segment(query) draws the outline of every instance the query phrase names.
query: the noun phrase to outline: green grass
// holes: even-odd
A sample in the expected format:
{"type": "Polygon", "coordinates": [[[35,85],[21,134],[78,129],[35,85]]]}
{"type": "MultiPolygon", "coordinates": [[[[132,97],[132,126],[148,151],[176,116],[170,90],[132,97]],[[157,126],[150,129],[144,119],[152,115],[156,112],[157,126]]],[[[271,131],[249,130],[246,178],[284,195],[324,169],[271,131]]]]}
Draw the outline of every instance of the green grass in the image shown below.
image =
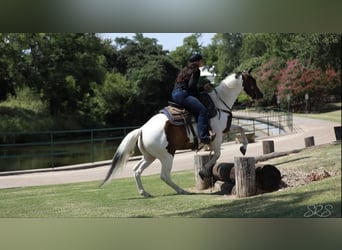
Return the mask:
{"type": "Polygon", "coordinates": [[[295,115],[303,117],[316,119],[325,120],[333,122],[340,123],[341,125],[341,103],[336,103],[332,104],[328,104],[322,107],[322,112],[320,113],[314,113],[302,114],[296,113],[295,115]]]}
{"type": "MultiPolygon", "coordinates": [[[[45,218],[99,218],[108,217],[115,218],[122,217],[126,218],[173,217],[201,217],[220,218],[253,217],[302,218],[309,207],[316,205],[331,205],[329,217],[341,217],[341,144],[309,148],[299,153],[275,159],[268,162],[276,165],[280,170],[300,168],[300,170],[309,173],[320,168],[324,168],[328,171],[337,171],[338,175],[295,188],[286,188],[280,191],[239,199],[232,196],[224,196],[206,192],[189,195],[178,195],[159,179],[159,175],[143,176],[143,182],[146,190],[156,197],[145,199],[138,194],[133,178],[117,179],[113,180],[103,188],[98,188],[99,182],[92,182],[72,184],[8,189],[0,189],[0,218],[20,218],[24,217],[45,218]]],[[[173,173],[173,180],[182,187],[193,192],[195,183],[193,170],[173,173]]]]}

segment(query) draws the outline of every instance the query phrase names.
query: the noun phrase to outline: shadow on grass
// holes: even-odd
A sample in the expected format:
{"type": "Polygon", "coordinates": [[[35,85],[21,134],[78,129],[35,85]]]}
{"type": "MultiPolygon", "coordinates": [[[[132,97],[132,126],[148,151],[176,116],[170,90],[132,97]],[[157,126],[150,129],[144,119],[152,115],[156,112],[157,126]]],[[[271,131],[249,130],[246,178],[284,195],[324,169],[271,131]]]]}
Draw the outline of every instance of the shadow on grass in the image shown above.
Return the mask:
{"type": "Polygon", "coordinates": [[[312,157],[310,156],[305,156],[307,157],[302,157],[293,159],[286,161],[280,162],[282,163],[273,164],[277,166],[293,162],[299,161],[304,159],[308,159],[312,157]]]}
{"type": "MultiPolygon", "coordinates": [[[[320,195],[324,192],[328,192],[331,190],[327,188],[326,189],[314,190],[307,192],[294,193],[282,192],[281,191],[244,198],[233,198],[231,199],[227,198],[227,204],[214,205],[206,208],[201,208],[191,211],[169,214],[168,216],[194,217],[209,218],[304,218],[304,214],[309,211],[311,205],[310,198],[320,195]],[[306,200],[308,204],[305,204],[306,200]]],[[[326,204],[315,204],[318,205],[329,205],[329,211],[323,217],[341,217],[341,202],[336,202],[330,202],[326,204]]],[[[317,210],[317,214],[313,213],[310,217],[315,218],[319,218],[321,212],[317,210]]]]}

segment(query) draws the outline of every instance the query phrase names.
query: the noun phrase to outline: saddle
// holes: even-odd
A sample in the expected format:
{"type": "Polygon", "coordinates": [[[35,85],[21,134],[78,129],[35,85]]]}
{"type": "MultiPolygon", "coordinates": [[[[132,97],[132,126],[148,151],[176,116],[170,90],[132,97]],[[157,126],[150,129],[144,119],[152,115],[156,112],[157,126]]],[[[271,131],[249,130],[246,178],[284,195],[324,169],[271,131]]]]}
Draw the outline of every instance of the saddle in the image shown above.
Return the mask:
{"type": "MultiPolygon", "coordinates": [[[[178,126],[185,126],[188,136],[193,138],[194,141],[198,141],[198,137],[193,126],[193,125],[196,121],[196,119],[192,114],[179,104],[172,102],[168,101],[168,106],[161,110],[161,113],[164,113],[168,118],[171,124],[178,126]]],[[[208,94],[204,92],[203,92],[199,94],[199,99],[204,106],[208,109],[209,113],[209,119],[217,115],[217,110],[213,102],[208,94]]]]}
{"type": "Polygon", "coordinates": [[[166,115],[170,123],[177,126],[185,126],[186,131],[190,140],[195,144],[194,148],[198,148],[198,137],[193,126],[193,125],[196,121],[195,117],[188,111],[184,108],[176,103],[172,102],[169,101],[168,104],[170,104],[159,112],[162,113],[166,115]]]}
{"type": "MultiPolygon", "coordinates": [[[[187,130],[188,134],[190,134],[189,131],[190,131],[194,138],[198,138],[192,125],[195,123],[196,119],[192,114],[179,104],[169,101],[168,103],[169,105],[160,111],[160,112],[165,114],[168,118],[171,124],[178,126],[185,126],[187,130]]],[[[208,110],[209,115],[209,119],[217,115],[218,111],[210,96],[206,92],[201,92],[198,97],[201,102],[208,110]]],[[[228,113],[228,119],[226,124],[226,128],[221,132],[225,133],[229,132],[230,127],[232,122],[232,112],[227,110],[223,112],[228,113]]]]}
{"type": "Polygon", "coordinates": [[[182,126],[192,122],[193,118],[193,115],[188,111],[184,108],[176,103],[172,102],[169,101],[168,103],[169,105],[160,111],[160,112],[165,114],[168,118],[172,125],[182,126]]]}

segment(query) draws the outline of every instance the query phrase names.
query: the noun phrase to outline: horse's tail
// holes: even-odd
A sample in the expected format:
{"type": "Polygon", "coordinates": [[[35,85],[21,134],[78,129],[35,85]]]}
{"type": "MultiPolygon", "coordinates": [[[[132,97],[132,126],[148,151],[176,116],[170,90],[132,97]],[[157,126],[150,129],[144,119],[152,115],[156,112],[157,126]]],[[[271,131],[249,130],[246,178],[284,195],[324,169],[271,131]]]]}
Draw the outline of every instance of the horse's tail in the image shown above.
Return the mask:
{"type": "Polygon", "coordinates": [[[132,131],[123,139],[116,151],[112,159],[112,163],[110,168],[103,182],[100,186],[101,187],[110,179],[111,175],[119,169],[126,165],[128,159],[134,152],[135,147],[138,139],[141,134],[142,130],[140,128],[132,131]]]}

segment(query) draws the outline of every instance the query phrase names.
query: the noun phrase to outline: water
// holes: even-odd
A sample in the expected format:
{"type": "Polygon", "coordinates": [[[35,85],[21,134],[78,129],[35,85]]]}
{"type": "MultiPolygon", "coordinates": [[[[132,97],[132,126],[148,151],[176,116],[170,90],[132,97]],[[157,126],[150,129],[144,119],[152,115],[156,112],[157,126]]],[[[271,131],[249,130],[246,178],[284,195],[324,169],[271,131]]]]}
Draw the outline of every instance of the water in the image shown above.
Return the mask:
{"type": "Polygon", "coordinates": [[[24,133],[1,133],[0,138],[0,172],[9,171],[46,168],[56,167],[84,163],[108,160],[112,158],[115,151],[124,136],[135,127],[123,127],[121,128],[100,129],[88,130],[54,131],[46,132],[24,133]]]}
{"type": "Polygon", "coordinates": [[[108,160],[112,158],[117,146],[120,141],[101,141],[99,142],[90,142],[70,144],[62,144],[50,146],[43,145],[41,146],[23,146],[12,148],[0,148],[0,172],[9,171],[46,168],[56,167],[89,162],[108,160]]]}

